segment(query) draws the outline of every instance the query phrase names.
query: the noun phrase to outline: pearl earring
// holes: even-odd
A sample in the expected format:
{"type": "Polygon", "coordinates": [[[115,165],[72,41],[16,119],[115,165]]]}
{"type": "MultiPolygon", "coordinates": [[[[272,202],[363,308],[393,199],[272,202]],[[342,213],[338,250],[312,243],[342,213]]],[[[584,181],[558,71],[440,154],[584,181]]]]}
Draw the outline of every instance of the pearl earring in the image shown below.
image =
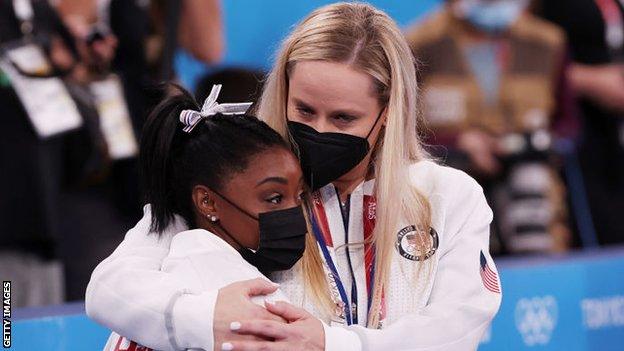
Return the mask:
{"type": "Polygon", "coordinates": [[[209,215],[211,216],[207,216],[211,222],[216,222],[218,221],[218,217],[214,215],[209,215]]]}

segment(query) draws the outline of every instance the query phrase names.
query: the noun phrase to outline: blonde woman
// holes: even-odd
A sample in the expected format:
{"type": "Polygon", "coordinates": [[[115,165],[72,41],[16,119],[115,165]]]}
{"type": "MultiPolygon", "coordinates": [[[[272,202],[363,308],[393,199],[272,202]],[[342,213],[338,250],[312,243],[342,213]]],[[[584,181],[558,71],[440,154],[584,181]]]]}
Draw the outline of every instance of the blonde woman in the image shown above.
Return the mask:
{"type": "Polygon", "coordinates": [[[116,252],[96,268],[87,291],[86,313],[115,331],[149,347],[160,349],[189,348],[235,350],[431,350],[474,350],[501,303],[501,289],[495,266],[489,254],[489,225],[493,216],[478,184],[464,173],[434,164],[419,144],[416,75],[412,54],[396,24],[386,14],[366,4],[340,3],[319,8],[302,21],[284,41],[259,103],[257,114],[291,143],[298,156],[311,193],[308,200],[311,228],[303,258],[291,269],[270,275],[292,302],[259,307],[250,301],[250,296],[272,293],[276,288],[261,280],[240,282],[208,293],[190,294],[158,268],[167,254],[170,236],[162,236],[160,240],[138,227],[130,231],[116,252]],[[277,314],[289,323],[274,320],[277,314]]]}

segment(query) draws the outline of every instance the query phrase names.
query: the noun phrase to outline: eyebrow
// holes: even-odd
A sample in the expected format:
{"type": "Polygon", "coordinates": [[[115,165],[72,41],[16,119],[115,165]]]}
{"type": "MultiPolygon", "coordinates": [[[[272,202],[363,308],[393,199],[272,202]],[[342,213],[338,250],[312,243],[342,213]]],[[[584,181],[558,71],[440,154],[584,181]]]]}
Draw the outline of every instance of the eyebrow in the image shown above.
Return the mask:
{"type": "MultiPolygon", "coordinates": [[[[285,178],[281,177],[269,177],[257,183],[256,187],[269,182],[275,182],[281,184],[287,185],[289,181],[285,178]]],[[[301,185],[302,184],[304,183],[304,177],[302,176],[299,180],[297,184],[301,185]]]]}
{"type": "MultiPolygon", "coordinates": [[[[360,117],[366,114],[364,112],[350,109],[338,109],[336,110],[331,112],[331,115],[343,114],[350,115],[357,117],[360,117]]],[[[314,111],[316,111],[316,109],[311,106],[311,105],[300,99],[293,96],[293,100],[297,106],[298,105],[303,106],[310,109],[314,111]]]]}
{"type": "Polygon", "coordinates": [[[282,177],[268,177],[257,183],[256,186],[257,187],[261,185],[269,182],[273,182],[286,185],[288,184],[288,180],[286,178],[282,177]]]}
{"type": "Polygon", "coordinates": [[[314,110],[311,105],[300,99],[295,97],[293,99],[296,105],[305,106],[303,107],[309,108],[313,110],[314,110]]]}

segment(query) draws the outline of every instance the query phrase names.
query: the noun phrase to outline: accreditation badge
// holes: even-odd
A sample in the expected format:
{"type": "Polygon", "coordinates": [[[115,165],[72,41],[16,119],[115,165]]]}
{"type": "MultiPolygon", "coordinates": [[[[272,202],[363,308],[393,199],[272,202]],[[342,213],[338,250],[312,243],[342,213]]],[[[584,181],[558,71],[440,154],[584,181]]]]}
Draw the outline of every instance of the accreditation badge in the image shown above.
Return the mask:
{"type": "Polygon", "coordinates": [[[428,232],[420,229],[413,225],[409,225],[402,229],[397,234],[397,240],[395,246],[396,249],[401,256],[412,261],[424,261],[434,255],[439,245],[439,238],[437,232],[431,227],[428,232]]]}
{"type": "Polygon", "coordinates": [[[44,75],[52,71],[51,66],[41,47],[34,43],[19,42],[19,44],[7,45],[2,48],[2,54],[0,58],[0,68],[5,73],[22,104],[35,131],[40,138],[46,138],[81,127],[83,123],[82,118],[75,103],[60,78],[47,76],[39,77],[25,76],[23,72],[35,75],[44,75]]]}
{"type": "Polygon", "coordinates": [[[94,97],[96,106],[99,116],[102,133],[107,144],[110,157],[115,160],[133,157],[138,154],[138,144],[134,133],[128,108],[124,96],[123,88],[119,79],[116,75],[112,74],[104,79],[90,83],[90,90],[94,97]]]}

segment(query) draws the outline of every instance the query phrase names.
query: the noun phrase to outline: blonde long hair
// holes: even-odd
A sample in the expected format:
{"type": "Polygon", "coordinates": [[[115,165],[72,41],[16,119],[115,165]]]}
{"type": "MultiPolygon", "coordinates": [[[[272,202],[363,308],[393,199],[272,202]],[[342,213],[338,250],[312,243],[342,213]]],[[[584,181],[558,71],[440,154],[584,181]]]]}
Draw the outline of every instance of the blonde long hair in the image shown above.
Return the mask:
{"type": "MultiPolygon", "coordinates": [[[[376,327],[379,323],[382,292],[388,281],[398,222],[403,219],[428,232],[431,220],[429,200],[410,185],[409,166],[415,162],[427,158],[417,134],[417,127],[421,118],[417,111],[417,88],[415,62],[410,49],[402,33],[394,21],[385,13],[367,4],[359,3],[335,3],[317,9],[295,27],[291,34],[284,40],[273,68],[267,80],[256,113],[265,121],[288,140],[286,108],[288,91],[288,73],[298,61],[315,60],[345,63],[369,75],[373,80],[380,104],[386,107],[386,123],[385,128],[374,148],[371,160],[373,164],[376,181],[374,193],[377,201],[377,217],[372,239],[376,252],[376,268],[372,305],[368,320],[369,327],[376,327]]],[[[315,240],[311,236],[302,261],[304,281],[325,311],[333,304],[328,296],[328,286],[315,240]]]]}

